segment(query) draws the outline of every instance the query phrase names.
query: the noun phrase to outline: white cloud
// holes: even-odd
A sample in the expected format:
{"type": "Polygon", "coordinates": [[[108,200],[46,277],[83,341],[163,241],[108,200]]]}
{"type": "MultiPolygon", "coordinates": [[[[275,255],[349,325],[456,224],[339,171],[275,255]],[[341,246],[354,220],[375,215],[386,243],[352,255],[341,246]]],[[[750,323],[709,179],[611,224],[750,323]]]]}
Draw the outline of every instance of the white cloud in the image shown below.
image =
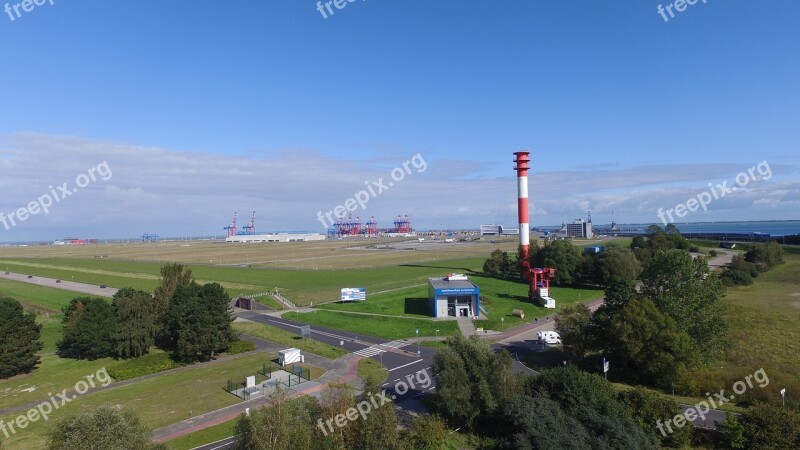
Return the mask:
{"type": "MultiPolygon", "coordinates": [[[[114,172],[111,180],[95,182],[51,208],[50,214],[34,216],[8,231],[0,227],[0,241],[31,240],[51,240],[70,235],[101,238],[134,237],[146,232],[165,236],[220,235],[236,210],[244,224],[256,209],[258,230],[324,230],[316,218],[317,211],[329,211],[363,188],[365,181],[390,180],[389,172],[418,152],[392,148],[378,158],[354,161],[299,147],[261,156],[230,156],[97,141],[85,138],[24,133],[0,139],[0,211],[10,213],[48,191],[48,185],[59,185],[105,160],[114,172]]],[[[707,184],[729,179],[750,166],[728,163],[713,165],[673,165],[618,168],[608,165],[584,169],[530,174],[532,225],[560,224],[562,211],[566,221],[583,215],[590,208],[596,223],[609,222],[612,209],[618,222],[657,222],[656,209],[673,207],[708,188],[707,184]]],[[[511,152],[500,161],[426,160],[429,169],[419,174],[414,171],[386,192],[368,202],[367,209],[353,212],[364,220],[375,215],[381,227],[388,227],[397,214],[409,214],[415,226],[422,228],[455,227],[476,228],[479,224],[497,222],[510,226],[516,222],[516,182],[513,170],[500,177],[491,175],[490,168],[503,167],[511,152]]],[[[758,182],[713,203],[707,213],[694,213],[690,220],[726,220],[795,219],[800,192],[796,166],[773,166],[774,179],[758,182]]]]}

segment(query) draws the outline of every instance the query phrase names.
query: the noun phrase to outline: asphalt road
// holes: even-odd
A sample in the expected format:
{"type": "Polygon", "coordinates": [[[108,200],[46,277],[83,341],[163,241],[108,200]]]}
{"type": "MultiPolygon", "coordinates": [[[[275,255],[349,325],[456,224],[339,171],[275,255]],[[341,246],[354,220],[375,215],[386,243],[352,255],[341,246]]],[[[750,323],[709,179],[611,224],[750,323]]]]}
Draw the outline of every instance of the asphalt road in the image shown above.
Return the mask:
{"type": "Polygon", "coordinates": [[[100,286],[65,280],[59,280],[24,274],[2,271],[0,277],[9,280],[37,285],[52,288],[59,289],[86,294],[105,297],[112,297],[118,290],[110,287],[102,288],[100,286]]]}

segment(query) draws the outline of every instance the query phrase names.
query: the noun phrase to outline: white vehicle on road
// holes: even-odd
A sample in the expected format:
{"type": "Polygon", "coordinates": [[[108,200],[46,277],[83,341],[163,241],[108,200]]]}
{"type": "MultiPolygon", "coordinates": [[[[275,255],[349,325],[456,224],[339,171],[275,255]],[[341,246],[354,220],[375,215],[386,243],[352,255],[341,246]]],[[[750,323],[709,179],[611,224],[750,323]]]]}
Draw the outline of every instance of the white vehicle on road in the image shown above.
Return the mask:
{"type": "Polygon", "coordinates": [[[537,334],[538,342],[541,344],[561,344],[561,339],[559,333],[552,331],[538,331],[537,334]]]}

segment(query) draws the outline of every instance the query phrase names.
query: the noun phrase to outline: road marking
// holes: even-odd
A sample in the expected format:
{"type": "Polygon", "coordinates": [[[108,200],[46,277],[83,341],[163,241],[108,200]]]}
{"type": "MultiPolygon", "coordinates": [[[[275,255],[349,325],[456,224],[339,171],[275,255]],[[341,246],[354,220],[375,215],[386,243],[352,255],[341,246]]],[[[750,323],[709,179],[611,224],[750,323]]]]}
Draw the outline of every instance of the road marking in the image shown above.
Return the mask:
{"type": "Polygon", "coordinates": [[[424,360],[423,359],[419,359],[419,360],[413,362],[400,366],[396,367],[392,369],[389,369],[389,372],[403,368],[420,362],[424,360]]]}

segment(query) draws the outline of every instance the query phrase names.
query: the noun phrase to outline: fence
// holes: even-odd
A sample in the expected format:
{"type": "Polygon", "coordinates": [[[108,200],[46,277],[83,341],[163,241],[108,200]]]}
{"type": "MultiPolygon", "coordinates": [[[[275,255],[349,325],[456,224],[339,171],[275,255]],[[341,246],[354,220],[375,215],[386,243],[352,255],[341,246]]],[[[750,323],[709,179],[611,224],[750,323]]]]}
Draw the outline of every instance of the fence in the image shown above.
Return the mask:
{"type": "Polygon", "coordinates": [[[273,361],[267,361],[262,364],[262,369],[255,374],[256,378],[255,386],[248,388],[246,384],[246,376],[237,381],[230,379],[227,382],[226,391],[245,400],[266,395],[273,391],[281,385],[289,388],[311,380],[310,369],[299,365],[292,364],[283,368],[278,364],[273,361]]]}

